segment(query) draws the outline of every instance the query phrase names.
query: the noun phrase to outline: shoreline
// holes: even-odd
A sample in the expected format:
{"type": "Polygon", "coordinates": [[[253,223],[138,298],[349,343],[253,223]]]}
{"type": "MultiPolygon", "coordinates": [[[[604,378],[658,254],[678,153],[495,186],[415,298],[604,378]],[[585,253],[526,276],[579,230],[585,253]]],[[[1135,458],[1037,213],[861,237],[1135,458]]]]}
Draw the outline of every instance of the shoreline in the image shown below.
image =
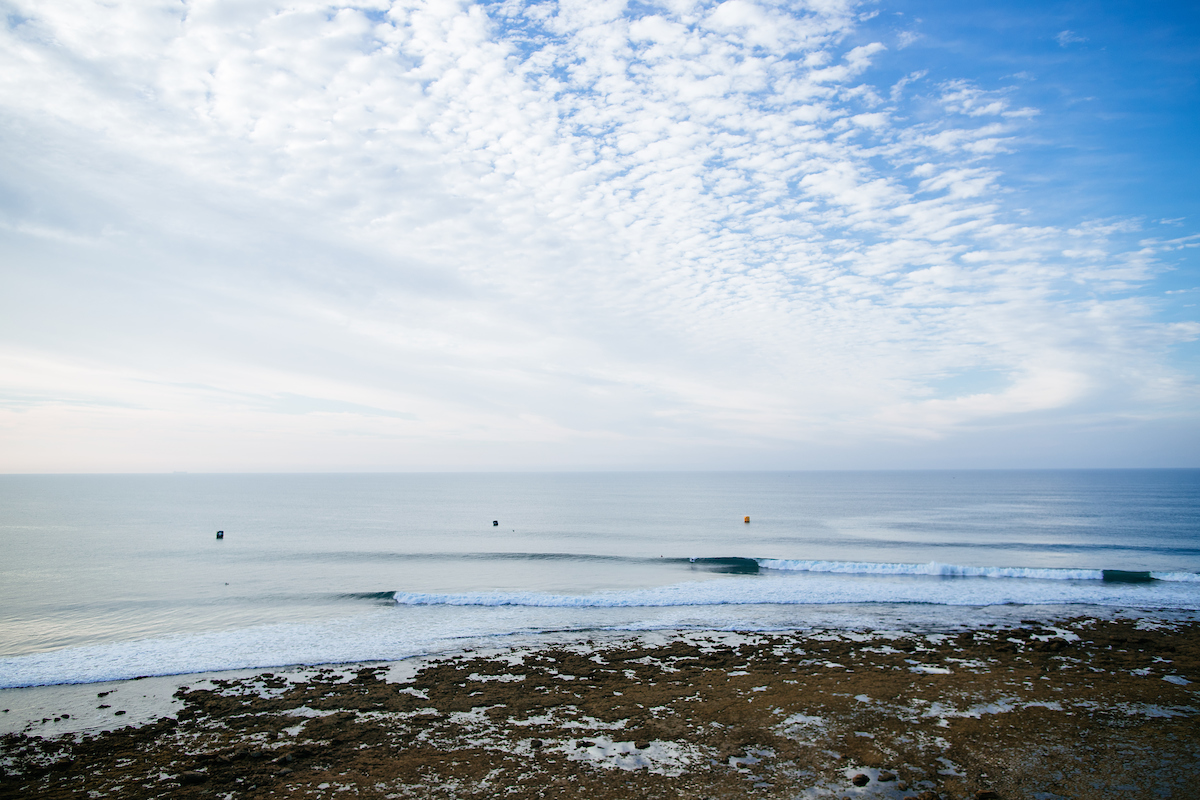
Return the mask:
{"type": "Polygon", "coordinates": [[[919,797],[1111,797],[1182,796],[1200,784],[1200,621],[1129,614],[1054,616],[1027,608],[994,615],[995,624],[964,626],[948,619],[941,632],[889,630],[570,632],[399,661],[213,673],[1,691],[6,731],[15,720],[11,699],[24,692],[26,728],[0,737],[0,797],[74,796],[291,797],[332,794],[337,786],[359,797],[634,797],[919,797]]]}
{"type": "MultiPolygon", "coordinates": [[[[799,604],[727,604],[696,606],[567,608],[550,617],[539,607],[507,606],[454,608],[469,615],[448,628],[441,606],[376,607],[359,614],[307,623],[281,622],[80,645],[0,658],[0,694],[17,689],[202,674],[220,675],[245,670],[285,669],[289,667],[379,663],[450,654],[466,648],[539,647],[548,642],[677,631],[761,631],[872,630],[916,633],[955,631],[1017,624],[1025,618],[1047,623],[1073,617],[1200,622],[1200,609],[1155,606],[1066,603],[954,605],[912,602],[847,602],[799,604]]],[[[0,734],[13,729],[0,713],[0,734]]]]}

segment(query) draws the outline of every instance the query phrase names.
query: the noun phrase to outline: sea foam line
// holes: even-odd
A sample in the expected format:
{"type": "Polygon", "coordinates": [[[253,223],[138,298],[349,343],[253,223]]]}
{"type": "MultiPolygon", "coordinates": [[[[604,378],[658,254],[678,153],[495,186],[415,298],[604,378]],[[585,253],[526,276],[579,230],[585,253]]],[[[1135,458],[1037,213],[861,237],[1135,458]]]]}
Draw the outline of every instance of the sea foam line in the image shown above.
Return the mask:
{"type": "MultiPolygon", "coordinates": [[[[935,562],[921,563],[889,563],[812,560],[756,559],[760,568],[779,571],[825,573],[854,575],[967,577],[1051,580],[1104,580],[1104,570],[1098,569],[997,567],[973,567],[935,562]]],[[[1155,572],[1151,571],[1148,576],[1157,580],[1179,582],[1200,582],[1200,573],[1155,572]]]]}
{"type": "Polygon", "coordinates": [[[490,646],[497,638],[573,630],[781,630],[810,628],[835,605],[856,604],[850,616],[861,621],[874,617],[865,605],[884,604],[886,622],[856,622],[852,625],[895,625],[896,615],[944,622],[975,617],[975,612],[940,610],[950,606],[1102,606],[1200,613],[1200,583],[1164,582],[1130,584],[1089,581],[956,580],[855,580],[837,575],[786,576],[776,575],[725,577],[670,586],[587,595],[553,595],[528,592],[449,594],[397,593],[398,605],[344,618],[298,623],[280,623],[230,630],[110,643],[0,658],[0,688],[52,683],[113,680],[137,676],[288,665],[400,659],[454,648],[490,646]]]}
{"type": "Polygon", "coordinates": [[[975,580],[929,581],[849,580],[838,574],[815,574],[803,580],[776,573],[755,578],[727,578],[665,586],[581,594],[561,594],[532,591],[481,591],[450,593],[396,592],[395,601],[399,606],[517,606],[551,608],[616,608],[771,604],[788,605],[860,603],[910,603],[956,605],[1043,604],[1142,605],[1148,607],[1200,609],[1200,586],[1194,583],[1157,581],[1145,583],[1112,582],[1100,580],[975,580]]]}

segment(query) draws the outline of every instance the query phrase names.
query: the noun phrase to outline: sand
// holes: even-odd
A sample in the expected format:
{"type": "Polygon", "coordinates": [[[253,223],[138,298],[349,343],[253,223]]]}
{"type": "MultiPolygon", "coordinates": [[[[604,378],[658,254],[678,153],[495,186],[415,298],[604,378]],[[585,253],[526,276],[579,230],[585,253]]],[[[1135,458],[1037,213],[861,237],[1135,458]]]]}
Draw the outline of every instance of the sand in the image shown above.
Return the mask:
{"type": "Polygon", "coordinates": [[[1074,618],[932,634],[845,630],[746,634],[691,632],[624,634],[396,663],[300,668],[0,692],[0,703],[10,702],[9,732],[0,739],[0,798],[60,797],[669,798],[1150,798],[1193,797],[1200,788],[1200,622],[1074,618]]]}

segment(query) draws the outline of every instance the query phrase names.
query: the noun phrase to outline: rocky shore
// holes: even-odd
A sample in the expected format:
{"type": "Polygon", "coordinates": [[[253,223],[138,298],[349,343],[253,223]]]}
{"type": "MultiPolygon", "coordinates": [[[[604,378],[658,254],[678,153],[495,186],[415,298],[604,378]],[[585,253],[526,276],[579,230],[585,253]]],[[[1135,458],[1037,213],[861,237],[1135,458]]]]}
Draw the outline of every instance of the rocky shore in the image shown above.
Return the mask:
{"type": "MultiPolygon", "coordinates": [[[[539,798],[979,798],[1182,798],[1196,795],[1200,782],[1200,624],[1078,618],[941,634],[858,631],[752,634],[694,632],[601,638],[536,649],[464,653],[421,662],[292,669],[194,681],[178,689],[174,714],[135,727],[47,736],[36,721],[0,739],[0,798],[235,798],[278,797],[449,798],[472,797],[539,798]]],[[[89,701],[117,717],[129,681],[89,701]]]]}

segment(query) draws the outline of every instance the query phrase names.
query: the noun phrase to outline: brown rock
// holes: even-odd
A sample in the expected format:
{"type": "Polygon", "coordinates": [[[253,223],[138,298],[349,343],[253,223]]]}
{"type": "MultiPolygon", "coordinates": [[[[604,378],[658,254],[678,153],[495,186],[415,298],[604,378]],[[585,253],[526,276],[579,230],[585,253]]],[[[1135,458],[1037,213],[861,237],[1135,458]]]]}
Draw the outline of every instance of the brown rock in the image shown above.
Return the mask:
{"type": "Polygon", "coordinates": [[[185,771],[178,776],[180,783],[184,785],[196,785],[201,784],[207,781],[208,777],[205,773],[196,771],[185,771]]]}
{"type": "Polygon", "coordinates": [[[995,790],[977,790],[974,796],[976,800],[999,800],[1000,796],[995,790]]]}
{"type": "Polygon", "coordinates": [[[886,782],[895,781],[897,776],[893,773],[888,771],[883,771],[878,774],[877,780],[880,782],[886,782]]]}
{"type": "Polygon", "coordinates": [[[531,739],[530,744],[531,748],[537,749],[543,747],[543,741],[539,739],[531,739]]]}
{"type": "Polygon", "coordinates": [[[862,772],[854,776],[851,782],[856,786],[866,786],[870,781],[870,777],[862,772]]]}
{"type": "Polygon", "coordinates": [[[940,800],[939,795],[935,792],[928,790],[922,792],[917,796],[916,800],[940,800]]]}
{"type": "Polygon", "coordinates": [[[635,742],[635,748],[641,750],[648,749],[650,746],[650,742],[647,740],[639,740],[635,742]]]}

